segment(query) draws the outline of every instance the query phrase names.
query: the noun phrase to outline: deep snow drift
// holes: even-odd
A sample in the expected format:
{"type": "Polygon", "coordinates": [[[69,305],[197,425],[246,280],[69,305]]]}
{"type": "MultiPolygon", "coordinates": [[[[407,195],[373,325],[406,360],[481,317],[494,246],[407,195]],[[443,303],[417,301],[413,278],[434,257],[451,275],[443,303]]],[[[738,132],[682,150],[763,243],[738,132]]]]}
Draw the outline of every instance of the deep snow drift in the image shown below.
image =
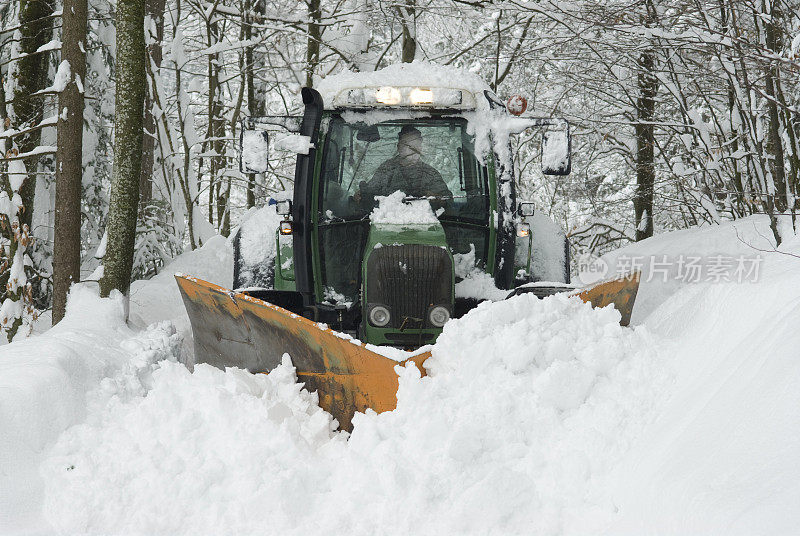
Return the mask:
{"type": "Polygon", "coordinates": [[[305,534],[315,525],[340,534],[494,531],[498,533],[557,532],[593,508],[611,508],[598,486],[641,428],[664,389],[666,378],[653,342],[644,331],[621,329],[615,310],[594,311],[587,305],[561,296],[544,302],[528,295],[497,304],[489,304],[448,325],[429,362],[430,377],[422,379],[413,367],[403,371],[397,411],[357,416],[353,436],[331,431],[331,418],[315,405],[315,396],[299,389],[289,362],[266,377],[197,366],[193,375],[177,363],[154,365],[153,384],[146,397],[128,394],[130,386],[141,389],[138,381],[120,381],[117,396],[85,424],[68,430],[60,439],[43,470],[47,491],[48,520],[66,532],[181,533],[255,533],[266,528],[280,534],[305,534]]]}
{"type": "MultiPolygon", "coordinates": [[[[675,388],[658,413],[657,419],[617,470],[618,481],[614,491],[621,512],[609,533],[714,534],[795,534],[800,522],[800,415],[800,235],[774,251],[765,217],[757,217],[715,228],[684,231],[652,239],[657,247],[648,252],[675,251],[696,252],[709,245],[707,251],[763,256],[763,262],[756,282],[703,283],[680,286],[680,290],[670,296],[672,285],[654,280],[646,290],[655,301],[664,300],[646,319],[645,324],[664,344],[677,378],[675,388]],[[751,244],[765,251],[755,251],[743,244],[751,244]]],[[[638,252],[647,252],[643,243],[638,252]]]]}
{"type": "MultiPolygon", "coordinates": [[[[192,375],[180,362],[180,336],[166,323],[135,334],[121,323],[118,301],[101,300],[85,289],[72,296],[67,321],[44,335],[0,349],[5,390],[0,390],[0,427],[12,433],[0,438],[1,454],[15,457],[0,466],[0,534],[19,530],[140,534],[328,533],[669,534],[770,534],[795,532],[800,517],[800,374],[798,320],[800,316],[800,257],[800,239],[766,253],[757,282],[672,284],[653,279],[641,287],[654,298],[636,328],[619,328],[615,310],[596,310],[562,295],[539,301],[530,295],[483,305],[462,319],[448,323],[428,362],[429,377],[420,378],[415,368],[402,369],[397,411],[356,416],[353,436],[334,431],[331,420],[297,384],[289,361],[267,376],[198,365],[192,375]],[[27,393],[6,387],[27,384],[27,393]]],[[[661,255],[663,251],[737,253],[742,243],[728,225],[667,234],[619,251],[616,255],[661,255]]],[[[156,320],[183,313],[168,273],[140,286],[141,303],[152,303],[156,320]]],[[[220,238],[179,263],[179,270],[212,276],[231,255],[220,238]]],[[[737,223],[759,230],[763,222],[756,218],[737,223]]]]}
{"type": "Polygon", "coordinates": [[[176,359],[180,352],[180,339],[171,323],[156,324],[144,331],[135,333],[125,325],[123,299],[119,294],[100,300],[95,291],[83,286],[76,286],[69,295],[66,318],[44,334],[4,346],[0,350],[0,535],[19,530],[37,530],[43,533],[53,532],[41,521],[42,486],[37,467],[43,456],[62,431],[99,411],[94,401],[117,381],[133,381],[136,377],[134,370],[165,359],[176,359]]]}

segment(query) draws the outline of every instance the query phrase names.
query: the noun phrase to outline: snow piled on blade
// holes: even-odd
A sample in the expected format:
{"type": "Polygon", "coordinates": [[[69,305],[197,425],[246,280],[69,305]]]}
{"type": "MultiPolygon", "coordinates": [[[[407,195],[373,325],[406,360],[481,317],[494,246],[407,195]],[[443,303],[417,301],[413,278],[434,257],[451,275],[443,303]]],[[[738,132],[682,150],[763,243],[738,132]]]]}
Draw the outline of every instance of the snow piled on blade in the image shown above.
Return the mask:
{"type": "Polygon", "coordinates": [[[45,511],[55,526],[69,532],[145,534],[234,534],[272,526],[270,519],[282,505],[294,503],[297,515],[313,480],[294,480],[303,473],[296,463],[316,458],[315,450],[325,446],[332,448],[345,437],[331,435],[332,417],[317,406],[316,396],[301,390],[288,357],[268,375],[253,375],[236,368],[224,372],[208,365],[197,365],[193,374],[182,365],[164,361],[153,373],[147,396],[127,400],[130,390],[122,382],[104,410],[93,419],[64,433],[42,470],[49,483],[45,511]],[[252,515],[270,510],[270,516],[252,515]]]}
{"type": "Polygon", "coordinates": [[[557,533],[614,508],[603,489],[604,477],[640,432],[669,381],[654,342],[643,328],[629,330],[618,327],[619,314],[612,309],[594,310],[576,300],[558,296],[543,300],[526,294],[504,302],[483,305],[461,319],[448,323],[428,362],[430,377],[421,378],[414,365],[401,369],[397,411],[380,414],[357,414],[352,435],[332,431],[331,417],[316,406],[316,396],[300,389],[288,360],[268,375],[253,375],[231,368],[225,372],[200,364],[193,373],[170,361],[153,370],[151,386],[133,380],[136,389],[147,387],[147,396],[112,396],[96,415],[62,435],[43,471],[47,487],[46,516],[57,529],[70,533],[183,534],[225,534],[248,533],[304,534],[323,528],[333,534],[420,533],[557,533]]]}
{"type": "Polygon", "coordinates": [[[191,331],[189,322],[174,275],[180,272],[230,288],[232,284],[233,260],[232,250],[226,238],[216,234],[196,250],[186,252],[175,259],[160,273],[148,280],[138,280],[131,283],[130,298],[130,321],[134,325],[142,328],[152,323],[167,320],[174,321],[179,332],[190,340],[191,331]]]}

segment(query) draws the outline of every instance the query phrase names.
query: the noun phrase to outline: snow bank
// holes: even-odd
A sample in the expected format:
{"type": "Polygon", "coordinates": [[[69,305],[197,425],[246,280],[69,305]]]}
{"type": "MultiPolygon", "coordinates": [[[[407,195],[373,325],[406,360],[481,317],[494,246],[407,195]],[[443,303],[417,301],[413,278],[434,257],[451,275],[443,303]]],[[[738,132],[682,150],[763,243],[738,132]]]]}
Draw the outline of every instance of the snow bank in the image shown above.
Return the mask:
{"type": "MultiPolygon", "coordinates": [[[[321,529],[334,534],[789,534],[800,524],[800,379],[800,331],[800,237],[765,255],[757,282],[739,284],[702,282],[665,289],[660,282],[642,283],[660,297],[640,327],[620,329],[614,309],[595,310],[563,295],[540,300],[529,294],[496,303],[485,303],[461,319],[449,321],[426,363],[429,375],[421,379],[415,367],[402,368],[396,411],[356,415],[352,436],[331,430],[331,417],[316,407],[316,396],[300,389],[289,361],[266,376],[199,365],[193,374],[177,362],[179,338],[167,323],[136,335],[123,325],[119,297],[103,300],[79,285],[71,296],[66,320],[45,334],[0,349],[0,531],[135,534],[307,534],[321,529]],[[49,526],[39,516],[42,503],[49,526]]],[[[736,254],[741,243],[728,225],[671,233],[633,246],[652,256],[662,251],[736,254]]],[[[216,280],[231,276],[219,265],[231,255],[224,239],[177,259],[175,267],[216,280]]],[[[183,310],[170,278],[140,283],[155,317],[183,310]]],[[[741,221],[755,231],[743,239],[759,237],[762,218],[741,221]]]]}
{"type": "Polygon", "coordinates": [[[414,367],[402,369],[396,412],[356,415],[353,436],[331,431],[331,419],[315,405],[316,397],[300,390],[288,361],[267,376],[198,366],[193,374],[171,362],[156,368],[147,396],[115,396],[84,424],[64,433],[43,470],[47,486],[47,517],[58,529],[68,532],[147,534],[226,534],[249,533],[305,534],[322,528],[333,534],[418,533],[528,533],[557,531],[576,522],[586,511],[613,509],[601,493],[603,477],[644,425],[667,380],[653,342],[644,330],[620,329],[615,310],[596,310],[563,296],[541,301],[526,295],[502,303],[486,304],[461,319],[448,324],[429,361],[430,376],[422,379],[414,367]]]}
{"type": "Polygon", "coordinates": [[[630,273],[633,268],[642,271],[642,279],[632,317],[632,323],[638,324],[671,296],[685,287],[710,282],[717,284],[751,284],[757,281],[770,251],[775,249],[767,215],[758,215],[726,223],[693,228],[661,234],[613,251],[600,258],[593,267],[595,271],[591,273],[584,272],[578,275],[578,283],[587,284],[605,278],[630,273]]]}
{"type": "Polygon", "coordinates": [[[407,195],[399,190],[387,196],[376,196],[378,203],[370,215],[370,221],[374,224],[415,225],[438,225],[439,221],[432,209],[428,200],[416,200],[404,201],[407,195]]]}
{"type": "MultiPolygon", "coordinates": [[[[132,356],[145,350],[131,352],[131,344],[121,346],[119,342],[136,336],[124,323],[124,306],[120,294],[103,300],[89,287],[77,285],[69,295],[65,319],[45,334],[4,346],[0,350],[0,478],[0,534],[38,523],[42,486],[35,469],[42,455],[64,429],[83,420],[92,410],[86,394],[98,386],[103,378],[113,376],[116,371],[129,367],[132,356]]],[[[161,326],[138,336],[147,341],[149,355],[155,359],[163,358],[166,353],[152,350],[175,333],[170,326],[161,326]]]]}
{"type": "Polygon", "coordinates": [[[167,320],[174,321],[179,332],[191,341],[191,330],[174,276],[179,271],[228,288],[232,286],[233,258],[232,249],[226,238],[217,235],[210,238],[202,247],[192,251],[188,251],[174,259],[161,273],[148,280],[140,280],[132,283],[130,293],[130,320],[133,325],[142,328],[152,323],[167,320]]]}
{"type": "MultiPolygon", "coordinates": [[[[664,350],[671,352],[677,381],[674,393],[659,411],[659,417],[619,469],[615,493],[620,515],[607,530],[613,534],[637,534],[657,532],[667,534],[795,534],[800,523],[800,400],[800,331],[797,326],[800,315],[800,236],[780,247],[778,253],[767,253],[759,281],[755,284],[723,284],[703,283],[683,287],[660,306],[645,320],[646,326],[672,344],[664,350]]],[[[728,229],[718,227],[715,248],[725,247],[728,229]]],[[[684,236],[694,238],[712,238],[704,229],[684,236]]]]}

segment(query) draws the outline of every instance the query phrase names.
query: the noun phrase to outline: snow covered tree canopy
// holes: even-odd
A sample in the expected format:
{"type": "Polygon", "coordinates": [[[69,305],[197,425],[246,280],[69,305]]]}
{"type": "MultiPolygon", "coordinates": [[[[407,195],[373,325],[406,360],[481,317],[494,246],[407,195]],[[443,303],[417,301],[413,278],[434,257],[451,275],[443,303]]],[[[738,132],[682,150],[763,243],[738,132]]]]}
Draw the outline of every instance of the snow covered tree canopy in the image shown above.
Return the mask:
{"type": "MultiPolygon", "coordinates": [[[[397,4],[378,0],[222,0],[211,5],[193,0],[167,0],[147,4],[146,39],[148,53],[140,212],[135,277],[152,277],[175,253],[201,245],[218,233],[228,236],[249,210],[292,188],[294,155],[272,151],[267,174],[241,172],[236,149],[244,117],[295,116],[301,111],[300,88],[312,84],[332,106],[344,86],[358,76],[360,86],[410,88],[438,86],[470,90],[474,96],[491,89],[502,103],[516,94],[528,101],[526,116],[567,118],[572,126],[572,170],[566,178],[542,175],[540,165],[552,156],[548,146],[543,152],[538,131],[511,138],[517,193],[567,230],[575,252],[599,253],[657,231],[768,213],[774,236],[789,235],[798,201],[798,76],[794,67],[800,47],[798,0],[774,2],[602,2],[466,2],[443,0],[397,4]]],[[[59,3],[38,17],[47,24],[33,27],[15,0],[0,6],[0,70],[3,76],[0,172],[8,179],[12,155],[24,155],[27,177],[20,194],[31,235],[29,275],[37,308],[49,306],[52,245],[55,125],[62,110],[56,110],[56,97],[70,73],[60,54],[59,3]],[[23,87],[43,108],[34,114],[17,96],[23,87]]],[[[81,243],[82,275],[87,278],[99,265],[94,253],[104,232],[113,151],[110,145],[114,107],[114,2],[90,0],[87,36],[80,44],[87,53],[87,76],[79,82],[85,93],[81,243]]]]}

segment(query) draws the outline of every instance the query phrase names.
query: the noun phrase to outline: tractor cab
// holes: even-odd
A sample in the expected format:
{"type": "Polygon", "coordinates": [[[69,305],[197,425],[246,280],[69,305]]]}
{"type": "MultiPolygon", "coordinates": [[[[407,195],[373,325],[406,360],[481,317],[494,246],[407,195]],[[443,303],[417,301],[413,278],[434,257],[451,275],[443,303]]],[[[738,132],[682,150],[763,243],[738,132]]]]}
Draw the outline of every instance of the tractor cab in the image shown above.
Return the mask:
{"type": "MultiPolygon", "coordinates": [[[[564,120],[513,117],[488,89],[474,85],[461,89],[434,85],[374,83],[376,73],[368,73],[360,80],[351,78],[316,89],[303,88],[304,113],[291,128],[286,118],[249,120],[242,128],[242,171],[266,172],[271,128],[279,125],[290,133],[282,138],[281,145],[297,154],[293,198],[278,207],[285,218],[278,231],[274,258],[259,260],[264,276],[260,281],[247,277],[259,268],[243,265],[238,237],[235,243],[235,288],[248,288],[247,293],[375,344],[414,347],[434,342],[448,318],[459,316],[479,303],[479,296],[459,296],[455,287],[462,278],[481,272],[496,288],[512,291],[517,284],[530,282],[533,247],[531,233],[523,218],[531,212],[516,200],[509,134],[530,127],[549,127],[543,146],[544,173],[569,174],[569,130],[564,120]]],[[[560,282],[570,282],[565,248],[559,249],[560,282]]]]}

